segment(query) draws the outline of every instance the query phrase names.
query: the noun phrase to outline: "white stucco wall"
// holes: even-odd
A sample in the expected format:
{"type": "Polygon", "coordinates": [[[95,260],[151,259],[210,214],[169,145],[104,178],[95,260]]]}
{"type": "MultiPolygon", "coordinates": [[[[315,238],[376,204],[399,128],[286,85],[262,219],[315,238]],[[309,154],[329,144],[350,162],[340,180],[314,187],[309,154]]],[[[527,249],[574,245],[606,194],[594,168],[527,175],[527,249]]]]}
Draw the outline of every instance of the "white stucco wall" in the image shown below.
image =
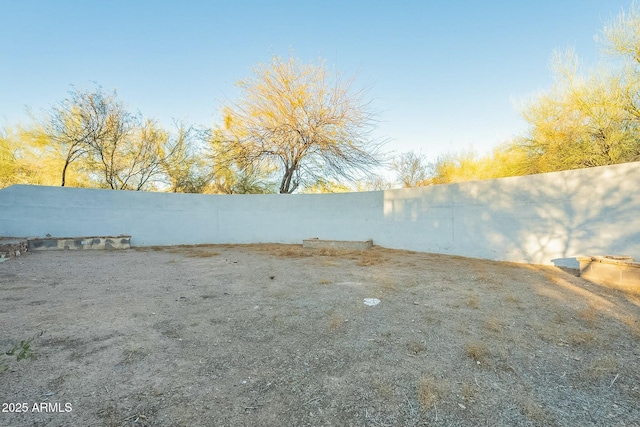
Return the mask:
{"type": "Polygon", "coordinates": [[[627,254],[640,259],[640,162],[619,165],[529,176],[379,192],[308,195],[203,195],[135,192],[18,185],[0,190],[0,236],[70,236],[130,234],[133,246],[209,243],[249,243],[266,242],[299,243],[305,238],[318,237],[322,239],[357,240],[373,239],[375,244],[388,247],[509,261],[551,264],[573,265],[571,258],[582,255],[607,254],[627,254]]]}

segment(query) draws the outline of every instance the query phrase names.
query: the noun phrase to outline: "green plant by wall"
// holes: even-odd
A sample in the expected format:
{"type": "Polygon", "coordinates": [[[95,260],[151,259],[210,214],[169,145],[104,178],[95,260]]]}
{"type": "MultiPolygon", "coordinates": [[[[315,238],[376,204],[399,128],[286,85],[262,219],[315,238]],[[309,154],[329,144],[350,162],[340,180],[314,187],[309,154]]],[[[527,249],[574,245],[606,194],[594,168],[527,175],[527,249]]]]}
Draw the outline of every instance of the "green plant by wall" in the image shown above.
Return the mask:
{"type": "Polygon", "coordinates": [[[0,373],[4,372],[8,370],[8,366],[3,359],[4,359],[4,356],[15,356],[17,361],[19,361],[32,358],[34,355],[31,345],[35,338],[42,336],[45,331],[41,331],[30,338],[26,340],[21,340],[18,344],[14,345],[11,349],[0,355],[3,358],[0,358],[0,373]]]}

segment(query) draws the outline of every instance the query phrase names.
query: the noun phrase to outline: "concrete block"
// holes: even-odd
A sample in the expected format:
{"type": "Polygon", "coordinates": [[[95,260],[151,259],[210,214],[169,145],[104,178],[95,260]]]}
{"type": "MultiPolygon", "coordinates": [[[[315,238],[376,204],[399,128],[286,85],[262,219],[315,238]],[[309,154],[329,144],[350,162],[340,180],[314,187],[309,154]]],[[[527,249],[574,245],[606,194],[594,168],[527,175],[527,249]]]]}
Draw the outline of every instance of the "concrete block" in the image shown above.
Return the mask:
{"type": "Polygon", "coordinates": [[[361,241],[328,240],[321,240],[317,238],[312,238],[308,239],[303,239],[303,248],[318,249],[328,249],[351,250],[365,250],[370,248],[374,245],[372,239],[361,241]]]}
{"type": "Polygon", "coordinates": [[[634,262],[633,258],[629,256],[590,256],[577,258],[580,263],[580,276],[588,280],[596,282],[608,282],[613,284],[622,285],[640,286],[640,262],[634,262]]]}

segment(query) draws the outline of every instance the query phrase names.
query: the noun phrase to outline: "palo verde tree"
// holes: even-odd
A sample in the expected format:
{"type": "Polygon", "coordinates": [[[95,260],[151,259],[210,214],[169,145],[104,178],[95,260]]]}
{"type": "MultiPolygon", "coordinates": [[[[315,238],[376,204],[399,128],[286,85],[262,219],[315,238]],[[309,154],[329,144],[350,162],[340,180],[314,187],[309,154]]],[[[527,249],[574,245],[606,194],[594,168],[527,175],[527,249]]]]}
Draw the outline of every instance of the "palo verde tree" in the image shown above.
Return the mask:
{"type": "Polygon", "coordinates": [[[0,188],[2,188],[12,184],[21,182],[15,178],[19,175],[20,169],[20,164],[17,154],[18,146],[7,130],[1,128],[0,133],[0,188]]]}
{"type": "Polygon", "coordinates": [[[300,187],[330,180],[355,180],[379,164],[379,152],[380,144],[373,141],[371,135],[375,122],[371,104],[365,97],[365,92],[354,90],[354,79],[331,78],[323,62],[319,64],[303,64],[294,58],[284,59],[274,56],[269,64],[261,64],[254,68],[252,77],[238,83],[244,96],[238,101],[223,108],[224,124],[219,133],[223,136],[216,149],[219,154],[232,157],[236,165],[244,170],[272,170],[278,177],[280,193],[291,193],[300,187]]]}
{"type": "Polygon", "coordinates": [[[525,106],[523,115],[530,124],[530,134],[520,143],[527,153],[528,172],[533,173],[607,165],[640,160],[640,56],[640,9],[633,4],[628,13],[623,13],[605,28],[597,38],[606,53],[618,60],[581,74],[577,56],[571,51],[555,54],[552,61],[555,83],[552,89],[534,99],[525,106]]]}
{"type": "Polygon", "coordinates": [[[130,190],[142,190],[146,188],[163,173],[163,167],[176,152],[176,144],[171,145],[168,133],[151,120],[144,120],[138,115],[130,113],[118,98],[116,93],[106,94],[99,88],[93,91],[73,91],[68,98],[50,110],[48,121],[43,126],[44,132],[64,160],[61,172],[61,186],[66,184],[68,167],[75,161],[81,161],[84,168],[98,185],[111,189],[130,190]]]}
{"type": "Polygon", "coordinates": [[[189,193],[203,193],[210,184],[214,177],[212,169],[198,146],[198,141],[202,141],[202,137],[199,137],[200,131],[192,126],[175,122],[175,135],[169,136],[169,143],[164,145],[172,152],[172,156],[166,156],[163,151],[161,158],[161,164],[166,185],[168,185],[168,191],[172,192],[189,193]]]}
{"type": "Polygon", "coordinates": [[[213,179],[207,189],[208,192],[220,194],[258,194],[275,193],[276,185],[272,177],[277,168],[267,162],[250,162],[245,158],[238,155],[237,144],[231,143],[226,138],[223,131],[217,130],[208,135],[209,145],[208,157],[213,167],[213,179]]]}
{"type": "MultiPolygon", "coordinates": [[[[52,148],[49,140],[36,123],[27,127],[19,126],[9,128],[0,129],[0,188],[14,184],[55,185],[59,183],[58,173],[62,167],[61,156],[52,148]]],[[[73,177],[70,181],[74,186],[87,186],[87,176],[75,167],[73,177]]]]}

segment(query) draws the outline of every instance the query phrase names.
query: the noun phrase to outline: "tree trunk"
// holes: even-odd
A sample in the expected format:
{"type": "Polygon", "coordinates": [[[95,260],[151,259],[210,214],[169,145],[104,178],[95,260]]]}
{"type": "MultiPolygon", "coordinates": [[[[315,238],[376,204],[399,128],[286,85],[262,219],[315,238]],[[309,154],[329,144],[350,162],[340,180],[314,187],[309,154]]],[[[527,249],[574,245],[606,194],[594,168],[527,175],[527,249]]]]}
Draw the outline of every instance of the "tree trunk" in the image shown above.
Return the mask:
{"type": "Polygon", "coordinates": [[[62,171],[61,186],[63,187],[65,186],[66,176],[66,172],[69,164],[68,160],[67,162],[66,160],[62,171]]]}

